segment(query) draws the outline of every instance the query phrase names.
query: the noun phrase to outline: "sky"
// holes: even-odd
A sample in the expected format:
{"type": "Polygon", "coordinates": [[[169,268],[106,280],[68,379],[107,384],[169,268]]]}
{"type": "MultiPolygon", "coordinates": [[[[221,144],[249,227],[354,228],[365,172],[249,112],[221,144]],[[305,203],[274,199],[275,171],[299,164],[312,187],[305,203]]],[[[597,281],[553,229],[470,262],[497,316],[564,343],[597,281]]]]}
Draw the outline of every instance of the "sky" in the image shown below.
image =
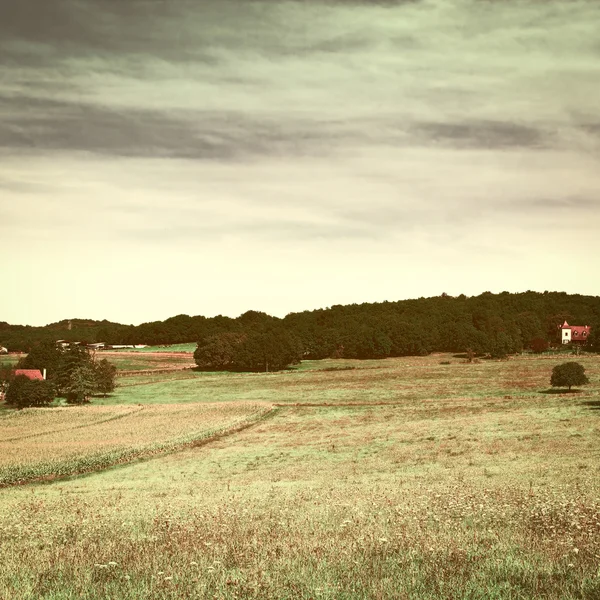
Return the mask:
{"type": "Polygon", "coordinates": [[[236,316],[251,309],[278,315],[335,305],[465,293],[541,290],[600,295],[600,4],[597,0],[293,0],[21,0],[0,3],[0,211],[1,269],[0,322],[40,325],[68,318],[90,318],[137,324],[181,314],[236,316]]]}

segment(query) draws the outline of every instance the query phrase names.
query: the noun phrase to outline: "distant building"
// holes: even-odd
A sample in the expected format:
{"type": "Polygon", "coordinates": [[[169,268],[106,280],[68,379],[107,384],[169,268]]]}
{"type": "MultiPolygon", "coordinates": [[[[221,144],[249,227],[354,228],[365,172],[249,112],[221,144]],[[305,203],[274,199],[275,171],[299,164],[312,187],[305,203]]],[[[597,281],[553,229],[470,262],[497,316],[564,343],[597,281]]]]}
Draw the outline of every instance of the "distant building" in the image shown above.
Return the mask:
{"type": "Polygon", "coordinates": [[[90,343],[86,345],[87,348],[91,350],[97,350],[104,349],[106,345],[104,342],[98,342],[96,343],[90,343]]]}
{"type": "Polygon", "coordinates": [[[45,380],[46,370],[45,368],[43,375],[40,370],[34,369],[15,369],[15,376],[24,376],[31,380],[45,380]]]}
{"type": "Polygon", "coordinates": [[[587,325],[585,326],[570,326],[566,320],[561,327],[560,325],[561,344],[578,343],[585,343],[590,335],[591,327],[587,325]]]}

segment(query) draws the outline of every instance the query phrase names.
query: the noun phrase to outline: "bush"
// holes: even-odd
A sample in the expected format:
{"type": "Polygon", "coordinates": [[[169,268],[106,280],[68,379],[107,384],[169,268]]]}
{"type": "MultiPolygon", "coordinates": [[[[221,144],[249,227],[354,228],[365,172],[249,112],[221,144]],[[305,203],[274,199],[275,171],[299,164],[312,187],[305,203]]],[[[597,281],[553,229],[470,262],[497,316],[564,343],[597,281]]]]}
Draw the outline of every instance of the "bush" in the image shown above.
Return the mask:
{"type": "Polygon", "coordinates": [[[545,339],[541,338],[536,338],[530,341],[530,346],[531,350],[535,353],[542,353],[548,350],[549,344],[545,339]]]}
{"type": "Polygon", "coordinates": [[[48,406],[53,401],[55,396],[53,388],[49,382],[40,380],[31,380],[23,375],[19,375],[10,382],[5,398],[6,403],[17,408],[34,407],[48,406]]]}

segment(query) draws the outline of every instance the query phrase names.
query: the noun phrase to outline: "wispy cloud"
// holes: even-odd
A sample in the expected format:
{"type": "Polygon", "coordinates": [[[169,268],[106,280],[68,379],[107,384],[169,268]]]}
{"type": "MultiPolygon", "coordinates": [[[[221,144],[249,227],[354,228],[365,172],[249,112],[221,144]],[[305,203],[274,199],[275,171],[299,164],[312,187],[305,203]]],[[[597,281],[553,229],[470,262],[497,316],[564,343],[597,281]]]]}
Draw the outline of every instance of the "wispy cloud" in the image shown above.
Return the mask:
{"type": "MultiPolygon", "coordinates": [[[[367,282],[375,300],[391,289],[391,298],[428,293],[418,286],[418,273],[433,269],[444,259],[446,273],[456,264],[464,287],[482,285],[490,269],[505,273],[515,287],[523,280],[512,262],[518,248],[550,269],[537,268],[542,287],[552,289],[554,266],[572,261],[570,238],[599,226],[600,90],[600,48],[597,39],[600,6],[595,0],[490,2],[482,0],[361,1],[357,0],[156,2],[99,0],[23,0],[0,4],[0,230],[5,243],[35,246],[43,242],[48,255],[81,266],[71,249],[72,243],[101,245],[106,249],[87,258],[92,271],[110,278],[110,262],[117,254],[124,269],[143,271],[147,260],[176,255],[177,265],[193,267],[196,257],[209,255],[216,263],[216,287],[238,257],[252,263],[271,253],[281,265],[293,263],[314,295],[313,305],[327,304],[330,296],[318,297],[326,276],[320,267],[348,274],[349,263],[365,270],[337,284],[352,301],[361,301],[367,282]],[[414,262],[414,285],[387,287],[385,273],[414,262]]],[[[36,252],[25,248],[16,260],[23,266],[35,264],[36,252]]],[[[586,235],[589,257],[600,251],[599,242],[586,235]]],[[[597,268],[588,258],[578,258],[588,274],[597,268]]]]}

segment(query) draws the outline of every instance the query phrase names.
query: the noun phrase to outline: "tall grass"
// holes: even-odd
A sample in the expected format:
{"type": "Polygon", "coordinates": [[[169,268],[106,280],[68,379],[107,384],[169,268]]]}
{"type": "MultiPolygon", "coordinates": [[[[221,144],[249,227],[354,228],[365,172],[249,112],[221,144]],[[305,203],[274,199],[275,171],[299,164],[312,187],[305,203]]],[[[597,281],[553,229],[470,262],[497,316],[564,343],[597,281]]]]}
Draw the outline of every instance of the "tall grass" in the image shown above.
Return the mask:
{"type": "MultiPolygon", "coordinates": [[[[219,398],[210,410],[226,410],[232,397],[259,396],[282,405],[272,418],[210,444],[72,480],[2,490],[0,501],[0,598],[112,600],[198,598],[307,599],[506,599],[597,600],[600,596],[600,393],[598,361],[586,363],[592,384],[578,397],[545,394],[552,365],[542,360],[439,365],[439,358],[386,361],[347,371],[322,371],[319,366],[296,373],[261,375],[201,375],[195,380],[158,383],[172,388],[170,399],[188,393],[190,402],[219,398]]],[[[106,412],[138,410],[138,406],[102,407],[106,412]]],[[[13,428],[7,437],[27,436],[27,427],[13,428]]],[[[164,427],[169,407],[151,407],[163,412],[164,427]]],[[[152,390],[154,384],[131,387],[152,390]]],[[[129,416],[114,421],[124,426],[129,416]]]]}

